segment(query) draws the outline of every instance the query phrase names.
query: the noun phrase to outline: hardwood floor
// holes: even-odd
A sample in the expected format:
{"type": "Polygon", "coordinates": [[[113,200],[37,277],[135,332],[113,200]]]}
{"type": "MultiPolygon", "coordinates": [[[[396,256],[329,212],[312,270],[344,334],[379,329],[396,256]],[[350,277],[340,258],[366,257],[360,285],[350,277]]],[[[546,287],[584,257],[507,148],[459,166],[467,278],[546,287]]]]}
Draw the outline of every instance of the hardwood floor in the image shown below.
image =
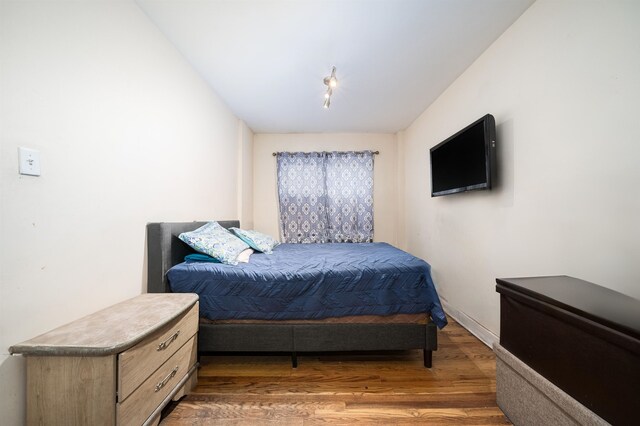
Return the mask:
{"type": "Polygon", "coordinates": [[[263,356],[218,356],[202,357],[198,385],[194,393],[182,399],[162,421],[163,426],[217,424],[250,425],[383,424],[456,424],[492,425],[510,424],[495,402],[495,357],[492,351],[458,324],[451,319],[449,325],[439,332],[439,349],[433,355],[433,368],[425,369],[422,364],[422,351],[411,351],[387,353],[310,354],[298,356],[299,367],[292,370],[289,357],[277,355],[263,356]]]}

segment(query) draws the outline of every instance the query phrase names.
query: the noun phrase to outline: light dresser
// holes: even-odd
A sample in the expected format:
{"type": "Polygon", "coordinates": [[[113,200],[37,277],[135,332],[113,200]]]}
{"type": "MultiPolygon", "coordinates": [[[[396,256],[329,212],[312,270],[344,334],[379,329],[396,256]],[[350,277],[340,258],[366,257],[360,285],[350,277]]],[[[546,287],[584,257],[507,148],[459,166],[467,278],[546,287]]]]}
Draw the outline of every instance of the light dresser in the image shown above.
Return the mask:
{"type": "Polygon", "coordinates": [[[90,315],[10,348],[10,354],[21,354],[26,357],[27,379],[27,425],[145,425],[158,423],[162,407],[190,391],[197,381],[198,296],[194,294],[143,294],[90,315]]]}

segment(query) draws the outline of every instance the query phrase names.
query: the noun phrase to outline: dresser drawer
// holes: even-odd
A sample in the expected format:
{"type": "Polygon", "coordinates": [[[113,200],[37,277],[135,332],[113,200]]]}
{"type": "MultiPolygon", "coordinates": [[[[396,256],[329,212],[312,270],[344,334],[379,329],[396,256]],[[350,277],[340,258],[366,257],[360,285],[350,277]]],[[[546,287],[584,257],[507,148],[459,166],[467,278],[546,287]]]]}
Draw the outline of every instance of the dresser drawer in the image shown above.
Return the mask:
{"type": "Polygon", "coordinates": [[[197,351],[197,338],[194,336],[180,348],[155,372],[150,376],[123,402],[117,404],[117,425],[141,425],[162,402],[176,387],[179,382],[187,375],[192,366],[196,365],[197,351]]]}
{"type": "Polygon", "coordinates": [[[118,401],[123,402],[157,369],[191,338],[196,334],[198,327],[198,302],[188,311],[169,324],[148,337],[128,350],[118,354],[118,401]]]}

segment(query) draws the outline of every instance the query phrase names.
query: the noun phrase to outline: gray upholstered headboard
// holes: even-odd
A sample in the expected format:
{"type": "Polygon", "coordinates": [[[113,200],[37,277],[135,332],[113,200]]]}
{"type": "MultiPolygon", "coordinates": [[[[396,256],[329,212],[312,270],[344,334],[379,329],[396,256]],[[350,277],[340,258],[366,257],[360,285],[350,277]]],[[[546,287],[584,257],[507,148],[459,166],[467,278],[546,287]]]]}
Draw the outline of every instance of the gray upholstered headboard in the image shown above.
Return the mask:
{"type": "MultiPolygon", "coordinates": [[[[162,222],[160,223],[147,223],[147,263],[148,267],[147,282],[147,292],[154,293],[171,292],[166,276],[166,272],[173,266],[183,261],[186,255],[195,252],[177,237],[180,233],[194,230],[208,222],[195,222],[169,223],[162,222]]],[[[240,227],[239,220],[230,220],[228,221],[217,221],[220,225],[226,228],[235,227],[240,227]]]]}

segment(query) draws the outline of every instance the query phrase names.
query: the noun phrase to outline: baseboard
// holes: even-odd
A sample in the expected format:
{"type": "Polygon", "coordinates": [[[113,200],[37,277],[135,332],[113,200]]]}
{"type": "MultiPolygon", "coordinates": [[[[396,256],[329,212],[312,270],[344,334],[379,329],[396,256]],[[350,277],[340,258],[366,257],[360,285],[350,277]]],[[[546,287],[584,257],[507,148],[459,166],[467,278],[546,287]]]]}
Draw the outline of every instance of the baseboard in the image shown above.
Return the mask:
{"type": "Polygon", "coordinates": [[[490,348],[493,348],[494,343],[499,343],[499,337],[490,331],[475,320],[464,313],[453,307],[445,300],[441,298],[441,303],[446,314],[451,317],[457,322],[490,348]]]}

